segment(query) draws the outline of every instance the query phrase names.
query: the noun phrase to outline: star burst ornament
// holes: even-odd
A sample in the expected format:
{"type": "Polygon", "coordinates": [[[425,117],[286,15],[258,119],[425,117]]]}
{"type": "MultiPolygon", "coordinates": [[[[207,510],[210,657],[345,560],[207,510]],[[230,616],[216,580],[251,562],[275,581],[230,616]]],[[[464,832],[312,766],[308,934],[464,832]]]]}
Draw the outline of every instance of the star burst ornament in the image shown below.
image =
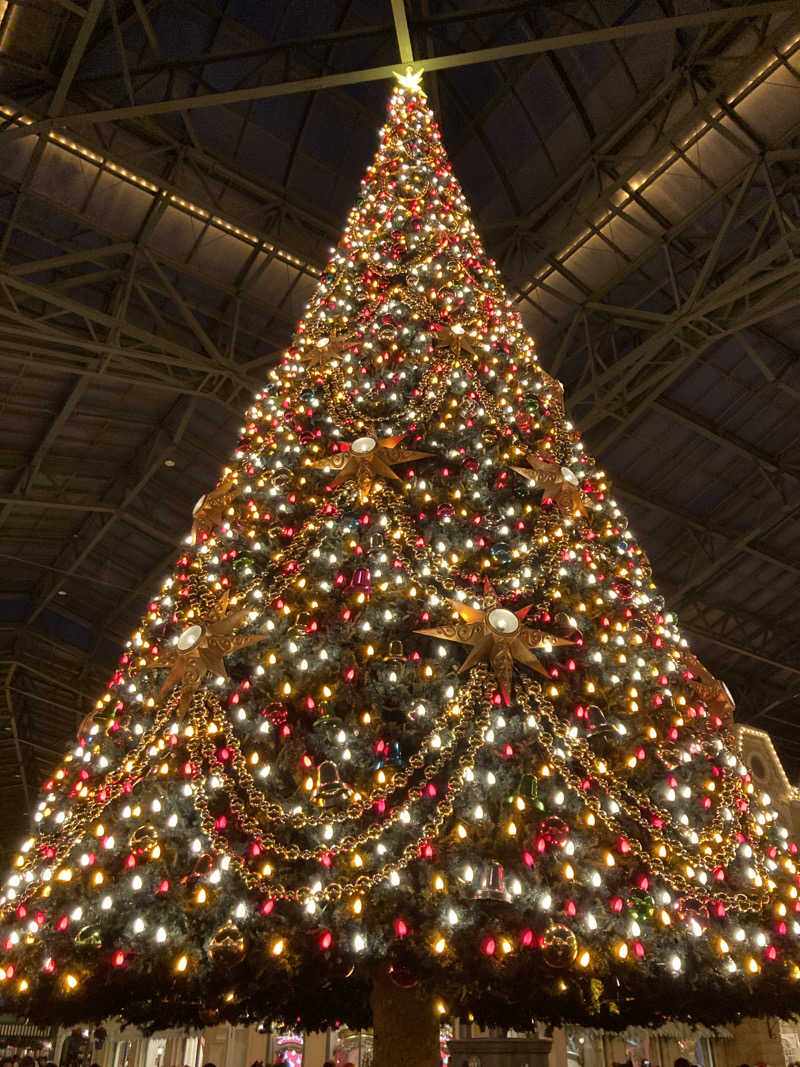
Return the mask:
{"type": "Polygon", "coordinates": [[[569,468],[560,466],[553,462],[543,460],[529,454],[526,458],[527,467],[513,466],[513,470],[531,480],[551,498],[559,510],[573,516],[577,513],[583,516],[587,514],[577,476],[569,468]]]}
{"type": "Polygon", "coordinates": [[[399,476],[390,468],[401,463],[429,457],[431,453],[398,448],[403,436],[388,437],[380,440],[370,435],[366,435],[357,438],[352,441],[348,450],[311,463],[312,467],[320,469],[331,469],[339,472],[331,484],[334,489],[353,477],[357,481],[361,503],[367,503],[374,484],[380,477],[400,481],[399,476]]]}
{"type": "Polygon", "coordinates": [[[437,344],[441,347],[451,348],[456,354],[460,354],[462,348],[466,349],[472,355],[479,356],[480,354],[473,339],[467,335],[464,326],[456,323],[451,326],[443,326],[439,329],[437,337],[437,344]]]}
{"type": "Polygon", "coordinates": [[[307,372],[335,357],[341,355],[352,341],[346,337],[332,337],[322,336],[317,339],[315,343],[296,357],[297,362],[302,363],[307,372]]]}
{"type": "Polygon", "coordinates": [[[544,394],[549,398],[549,404],[554,410],[557,415],[562,418],[566,416],[564,401],[564,389],[562,383],[557,379],[553,377],[545,371],[539,366],[537,369],[545,384],[544,394]]]}
{"type": "Polygon", "coordinates": [[[229,596],[226,592],[213,612],[186,627],[180,635],[173,649],[160,654],[148,665],[157,668],[171,668],[158,694],[161,700],[174,685],[180,683],[181,693],[178,714],[181,719],[186,715],[192,699],[208,673],[228,679],[228,675],[224,660],[225,656],[237,650],[265,640],[267,635],[261,634],[238,634],[234,632],[248,619],[250,608],[228,611],[229,596]]]}
{"type": "Polygon", "coordinates": [[[514,661],[519,662],[549,679],[550,675],[531,650],[541,649],[549,652],[555,646],[575,644],[569,640],[552,636],[522,624],[533,605],[527,606],[515,612],[503,607],[491,585],[486,582],[482,608],[477,609],[451,599],[447,600],[461,617],[461,621],[415,631],[423,635],[436,637],[471,646],[471,651],[459,669],[459,673],[466,672],[479,662],[488,661],[495,675],[505,705],[510,705],[514,661]]]}
{"type": "Polygon", "coordinates": [[[193,509],[192,543],[196,544],[200,536],[204,534],[209,535],[215,528],[221,524],[225,512],[232,502],[241,494],[242,490],[235,482],[235,475],[231,472],[226,475],[217,487],[198,499],[193,509]]]}

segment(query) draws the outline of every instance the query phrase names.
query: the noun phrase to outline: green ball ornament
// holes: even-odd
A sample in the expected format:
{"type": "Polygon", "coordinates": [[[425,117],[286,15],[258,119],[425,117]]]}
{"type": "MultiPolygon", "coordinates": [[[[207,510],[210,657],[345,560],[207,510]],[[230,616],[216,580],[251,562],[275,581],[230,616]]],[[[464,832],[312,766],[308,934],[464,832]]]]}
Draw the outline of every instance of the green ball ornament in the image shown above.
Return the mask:
{"type": "Polygon", "coordinates": [[[149,823],[145,823],[138,827],[130,834],[129,843],[131,850],[137,853],[152,852],[159,843],[159,839],[158,832],[155,826],[149,823]]]}
{"type": "Polygon", "coordinates": [[[644,923],[651,919],[654,913],[655,907],[655,903],[651,894],[641,889],[633,889],[629,895],[627,905],[634,920],[639,923],[644,923]]]}

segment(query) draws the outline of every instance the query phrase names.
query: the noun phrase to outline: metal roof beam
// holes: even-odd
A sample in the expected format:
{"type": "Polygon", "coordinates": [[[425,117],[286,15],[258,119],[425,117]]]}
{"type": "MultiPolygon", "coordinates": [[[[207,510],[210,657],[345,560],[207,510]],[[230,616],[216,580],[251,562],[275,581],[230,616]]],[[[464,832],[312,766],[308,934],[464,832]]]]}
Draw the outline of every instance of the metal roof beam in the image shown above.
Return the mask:
{"type": "Polygon", "coordinates": [[[681,621],[681,631],[693,635],[727,650],[744,656],[749,659],[786,672],[800,679],[800,668],[795,664],[778,659],[763,652],[759,652],[741,643],[722,636],[717,632],[692,624],[681,621]]]}
{"type": "Polygon", "coordinates": [[[759,539],[773,532],[784,523],[800,515],[800,504],[796,501],[789,501],[782,506],[771,511],[768,519],[739,537],[732,540],[728,548],[705,566],[697,569],[690,580],[684,583],[673,592],[672,601],[678,605],[684,600],[689,592],[703,585],[723,567],[728,564],[748,546],[759,539]]]}
{"type": "Polygon", "coordinates": [[[694,594],[683,606],[680,619],[681,632],[693,633],[724,648],[769,665],[793,675],[800,676],[800,665],[790,643],[780,629],[782,624],[779,620],[766,620],[758,615],[749,614],[741,609],[722,604],[712,604],[694,594]]]}
{"type": "MultiPolygon", "coordinates": [[[[497,225],[516,228],[518,234],[539,227],[537,251],[544,265],[525,268],[534,276],[517,297],[517,302],[527,301],[542,315],[534,300],[536,289],[545,287],[554,272],[559,273],[573,255],[617,217],[626,219],[626,204],[646,203],[647,190],[670,165],[670,160],[691,166],[686,153],[701,143],[706,131],[717,128],[715,109],[731,99],[733,111],[798,49],[794,25],[781,22],[764,38],[759,37],[748,57],[754,74],[742,83],[741,57],[734,72],[718,83],[687,112],[679,100],[669,101],[680,87],[683,68],[672,74],[664,105],[668,116],[670,102],[679,119],[665,126],[650,123],[656,136],[645,141],[643,133],[639,134],[644,154],[633,152],[629,163],[614,181],[608,181],[593,198],[582,197],[581,177],[596,170],[599,148],[592,152],[569,180],[524,219],[508,220],[497,225]]],[[[704,214],[726,189],[715,190],[693,209],[688,207],[672,227],[663,227],[658,239],[673,239],[697,216],[704,214]]],[[[649,246],[619,273],[595,287],[597,296],[610,291],[653,253],[649,246]]],[[[756,142],[739,146],[749,162],[761,162],[759,146],[756,142]]],[[[648,98],[639,114],[642,123],[649,115],[648,98]]],[[[609,149],[615,143],[615,135],[611,135],[609,149]]],[[[627,118],[621,128],[628,131],[627,118]]],[[[660,87],[654,97],[660,101],[660,87]]],[[[779,153],[783,146],[773,146],[779,153]]],[[[636,131],[635,123],[629,135],[636,131]]]]}
{"type": "MultiPolygon", "coordinates": [[[[128,69],[128,75],[133,79],[155,74],[213,66],[222,63],[237,63],[250,59],[260,59],[280,52],[305,50],[322,46],[339,44],[371,37],[388,36],[396,31],[393,21],[352,27],[347,27],[310,37],[296,37],[274,42],[265,40],[259,45],[254,47],[202,53],[195,56],[165,59],[161,62],[140,63],[128,69]]],[[[125,70],[121,67],[83,74],[75,79],[75,85],[81,87],[125,77],[125,70]]]]}
{"type": "MultiPolygon", "coordinates": [[[[426,59],[424,65],[429,72],[489,62],[495,62],[543,52],[658,33],[669,33],[679,29],[701,26],[716,22],[771,15],[792,9],[797,0],[769,0],[769,2],[740,5],[682,15],[622,24],[586,31],[526,41],[521,43],[426,59]]],[[[28,126],[2,132],[0,138],[14,138],[52,130],[60,126],[99,123],[186,111],[199,108],[222,106],[394,78],[396,64],[229,91],[216,92],[178,99],[152,101],[131,106],[76,113],[57,119],[36,119],[28,126]]]]}
{"type": "Polygon", "coordinates": [[[72,83],[85,52],[88,46],[99,16],[105,5],[105,0],[90,0],[88,7],[85,11],[79,29],[61,73],[59,81],[50,103],[49,114],[53,117],[57,117],[62,113],[72,83]]]}
{"type": "Polygon", "coordinates": [[[199,371],[202,379],[194,385],[212,381],[215,389],[203,388],[202,392],[214,392],[222,379],[229,381],[236,389],[252,390],[259,385],[234,363],[200,355],[196,352],[127,321],[65,296],[51,287],[31,284],[13,277],[0,264],[0,293],[6,297],[5,304],[0,304],[0,332],[27,349],[29,343],[45,347],[53,343],[74,350],[80,364],[90,366],[99,360],[88,358],[96,355],[119,365],[118,369],[126,370],[128,361],[147,371],[144,381],[151,377],[158,377],[158,367],[168,372],[167,381],[174,383],[176,371],[199,371]],[[86,323],[89,340],[84,347],[84,338],[65,328],[53,326],[52,311],[37,315],[20,303],[21,295],[41,301],[46,307],[71,314],[86,323]],[[132,350],[127,347],[94,340],[93,325],[110,329],[118,328],[120,334],[132,344],[148,346],[132,350]]]}
{"type": "Polygon", "coordinates": [[[800,467],[789,466],[778,458],[753,444],[715,424],[712,420],[706,418],[663,395],[653,406],[654,410],[661,412],[689,427],[702,436],[734,452],[751,460],[759,466],[776,473],[800,481],[800,467]]]}
{"type": "Polygon", "coordinates": [[[391,0],[391,5],[394,27],[397,40],[399,54],[401,63],[411,65],[414,61],[413,52],[405,7],[405,0],[391,0]]]}
{"type": "MultiPolygon", "coordinates": [[[[741,227],[754,217],[754,209],[748,204],[744,219],[738,216],[760,164],[752,163],[743,175],[717,237],[705,255],[691,291],[670,313],[656,314],[595,304],[590,307],[632,324],[640,316],[638,326],[646,332],[644,338],[628,352],[609,361],[597,359],[592,346],[583,376],[584,382],[570,392],[573,408],[590,401],[593,407],[581,419],[582,429],[589,431],[606,421],[614,427],[592,443],[602,452],[696,360],[715,342],[800,302],[800,225],[790,230],[787,221],[772,245],[762,250],[764,226],[757,227],[749,244],[744,250],[737,246],[733,262],[719,266],[724,237],[734,224],[741,227]],[[708,284],[714,275],[719,279],[712,289],[708,284]]],[[[766,199],[759,210],[772,211],[766,199]]],[[[797,178],[790,178],[787,187],[794,188],[797,178]]]]}
{"type": "Polygon", "coordinates": [[[640,489],[614,478],[613,488],[617,494],[648,510],[653,510],[672,517],[683,526],[696,532],[701,535],[709,535],[723,545],[736,545],[737,551],[757,559],[761,563],[767,563],[800,578],[800,564],[772,552],[765,546],[756,540],[741,544],[739,539],[732,537],[726,528],[715,525],[707,519],[697,517],[687,510],[667,501],[656,498],[644,493],[640,489]]]}
{"type": "Polygon", "coordinates": [[[155,566],[147,573],[136,587],[117,601],[112,609],[100,622],[96,629],[97,636],[90,652],[90,657],[95,656],[103,636],[134,603],[140,602],[145,596],[151,595],[152,590],[162,581],[175,561],[175,552],[180,546],[176,545],[173,551],[163,556],[155,566]]]}
{"type": "Polygon", "coordinates": [[[22,752],[15,708],[12,693],[12,683],[16,668],[13,663],[6,674],[4,682],[4,697],[9,724],[13,740],[16,759],[19,770],[23,794],[25,802],[25,815],[31,815],[31,795],[27,778],[26,762],[22,752]]]}
{"type": "Polygon", "coordinates": [[[113,506],[90,502],[84,503],[69,502],[58,499],[43,497],[20,496],[12,494],[0,494],[0,527],[7,517],[7,513],[16,508],[38,508],[46,511],[61,510],[76,511],[84,513],[117,514],[119,519],[136,527],[155,539],[169,544],[173,544],[173,538],[162,530],[136,515],[118,509],[113,506]]]}
{"type": "MultiPolygon", "coordinates": [[[[85,700],[90,700],[89,696],[79,687],[74,687],[61,676],[43,670],[40,663],[33,664],[20,657],[16,659],[0,658],[0,667],[8,667],[13,665],[40,680],[49,686],[70,692],[79,698],[85,700]]],[[[78,651],[74,646],[61,646],[69,650],[71,654],[78,651]]],[[[85,655],[85,651],[80,654],[85,655]]]]}
{"type": "MultiPolygon", "coordinates": [[[[74,574],[134,500],[157,472],[185,432],[196,402],[192,399],[187,402],[179,400],[173,405],[162,424],[165,430],[171,416],[179,416],[177,424],[168,434],[169,440],[166,446],[158,446],[158,434],[154,435],[153,445],[141,471],[128,479],[123,489],[123,496],[117,511],[101,520],[99,527],[94,528],[85,524],[77,536],[75,550],[69,545],[54,564],[66,576],[74,574]],[[69,559],[74,550],[74,557],[69,559]]],[[[60,576],[58,581],[43,584],[26,619],[26,625],[31,626],[54,598],[62,584],[60,576]]]]}

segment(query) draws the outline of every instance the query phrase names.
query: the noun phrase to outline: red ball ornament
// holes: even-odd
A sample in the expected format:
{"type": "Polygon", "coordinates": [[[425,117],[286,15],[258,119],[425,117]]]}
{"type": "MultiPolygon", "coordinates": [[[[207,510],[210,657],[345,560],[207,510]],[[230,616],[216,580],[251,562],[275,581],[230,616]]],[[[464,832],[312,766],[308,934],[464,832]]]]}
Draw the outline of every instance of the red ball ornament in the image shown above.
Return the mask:
{"type": "Polygon", "coordinates": [[[282,702],[274,701],[263,708],[261,712],[262,718],[271,723],[273,726],[278,727],[284,726],[288,719],[288,709],[282,702]]]}
{"type": "Polygon", "coordinates": [[[633,592],[633,585],[631,581],[625,578],[614,578],[611,583],[612,588],[620,600],[627,601],[631,599],[633,592]]]}
{"type": "Polygon", "coordinates": [[[680,899],[677,905],[677,914],[681,921],[692,928],[697,935],[698,927],[701,934],[707,930],[709,923],[709,912],[707,906],[698,898],[688,896],[680,899]]]}
{"type": "Polygon", "coordinates": [[[570,828],[567,822],[557,815],[550,815],[542,819],[539,825],[539,834],[546,845],[554,849],[563,849],[567,843],[570,833],[570,828]]]}
{"type": "Polygon", "coordinates": [[[409,989],[415,987],[419,981],[419,976],[415,974],[411,967],[404,964],[392,964],[389,968],[389,975],[392,981],[399,987],[405,989],[409,989]]]}

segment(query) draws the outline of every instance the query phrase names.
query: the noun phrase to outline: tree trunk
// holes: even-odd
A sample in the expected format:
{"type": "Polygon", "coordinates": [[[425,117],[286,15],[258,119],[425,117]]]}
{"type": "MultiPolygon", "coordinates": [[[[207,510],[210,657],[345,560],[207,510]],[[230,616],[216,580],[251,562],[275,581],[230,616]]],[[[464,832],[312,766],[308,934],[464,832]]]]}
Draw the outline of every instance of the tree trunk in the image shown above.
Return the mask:
{"type": "Polygon", "coordinates": [[[371,996],[374,1042],[373,1067],[428,1067],[440,1067],[440,1026],[433,996],[426,993],[419,987],[408,989],[399,988],[385,973],[375,977],[371,996]]]}

